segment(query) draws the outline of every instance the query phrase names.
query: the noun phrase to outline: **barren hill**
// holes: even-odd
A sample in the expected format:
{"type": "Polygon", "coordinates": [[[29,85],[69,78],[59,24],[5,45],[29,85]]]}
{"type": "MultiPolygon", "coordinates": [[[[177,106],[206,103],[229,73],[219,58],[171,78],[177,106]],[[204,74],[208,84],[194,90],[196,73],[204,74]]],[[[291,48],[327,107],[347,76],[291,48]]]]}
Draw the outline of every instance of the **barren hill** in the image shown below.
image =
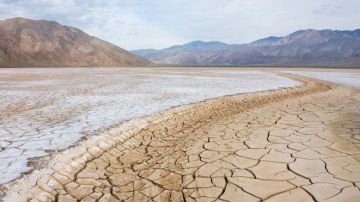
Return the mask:
{"type": "Polygon", "coordinates": [[[0,67],[35,66],[137,66],[150,64],[150,62],[123,49],[110,43],[89,35],[82,31],[76,28],[62,25],[53,21],[37,20],[33,20],[22,18],[13,18],[0,21],[0,67]]]}

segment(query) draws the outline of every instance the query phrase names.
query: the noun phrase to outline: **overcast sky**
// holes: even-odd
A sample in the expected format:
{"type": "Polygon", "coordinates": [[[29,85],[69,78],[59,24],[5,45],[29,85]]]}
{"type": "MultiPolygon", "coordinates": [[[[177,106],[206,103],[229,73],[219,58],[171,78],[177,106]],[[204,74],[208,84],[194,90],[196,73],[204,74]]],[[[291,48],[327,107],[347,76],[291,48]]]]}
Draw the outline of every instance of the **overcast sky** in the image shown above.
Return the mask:
{"type": "Polygon", "coordinates": [[[296,30],[312,28],[317,29],[331,29],[350,30],[360,28],[360,0],[0,0],[0,19],[20,16],[28,18],[54,20],[63,24],[77,27],[92,35],[114,43],[128,50],[143,48],[162,48],[195,40],[216,41],[221,41],[229,43],[247,43],[257,39],[269,36],[283,36],[296,30]]]}

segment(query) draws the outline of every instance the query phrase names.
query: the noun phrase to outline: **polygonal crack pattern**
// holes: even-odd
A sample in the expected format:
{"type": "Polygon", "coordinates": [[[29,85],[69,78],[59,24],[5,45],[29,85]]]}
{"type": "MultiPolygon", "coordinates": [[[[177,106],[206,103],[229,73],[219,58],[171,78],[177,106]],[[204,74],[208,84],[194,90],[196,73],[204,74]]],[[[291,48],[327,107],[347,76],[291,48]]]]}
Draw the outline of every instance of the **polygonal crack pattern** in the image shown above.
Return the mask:
{"type": "Polygon", "coordinates": [[[61,162],[52,168],[52,173],[39,179],[28,196],[30,201],[291,201],[355,201],[360,199],[360,94],[358,90],[325,84],[321,82],[298,77],[305,85],[301,87],[256,94],[227,97],[195,104],[182,110],[175,110],[160,121],[152,123],[141,129],[129,132],[126,138],[119,138],[122,134],[117,133],[106,137],[101,146],[90,146],[71,161],[61,162]]]}

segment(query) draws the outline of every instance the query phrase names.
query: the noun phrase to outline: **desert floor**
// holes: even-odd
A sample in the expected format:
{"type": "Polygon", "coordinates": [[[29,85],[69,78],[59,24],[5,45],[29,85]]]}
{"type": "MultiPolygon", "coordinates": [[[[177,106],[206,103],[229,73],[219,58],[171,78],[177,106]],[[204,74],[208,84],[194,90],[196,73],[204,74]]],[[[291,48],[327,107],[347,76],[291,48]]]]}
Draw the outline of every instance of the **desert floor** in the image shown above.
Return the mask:
{"type": "MultiPolygon", "coordinates": [[[[249,92],[263,90],[267,91],[213,98],[224,95],[213,94],[209,97],[196,97],[207,101],[189,100],[196,103],[183,105],[110,127],[96,135],[91,135],[76,146],[54,155],[52,161],[40,166],[28,176],[12,183],[4,201],[25,201],[29,199],[36,201],[152,201],[265,201],[357,201],[360,197],[360,92],[358,88],[341,85],[289,74],[282,73],[280,78],[290,78],[284,81],[276,77],[272,77],[271,81],[263,80],[268,88],[244,91],[249,92]]],[[[227,77],[228,73],[216,72],[216,78],[227,77]]],[[[212,70],[206,70],[210,76],[214,76],[212,70]]],[[[235,94],[240,92],[230,91],[225,94],[235,94]]],[[[286,72],[288,71],[266,70],[272,72],[286,72]]],[[[218,84],[229,85],[221,80],[218,84]]],[[[239,75],[239,79],[243,81],[244,75],[239,75]]],[[[202,88],[195,92],[197,96],[202,88]]],[[[249,82],[254,79],[250,76],[249,82]]],[[[318,75],[305,75],[315,77],[318,75]]]]}
{"type": "Polygon", "coordinates": [[[0,174],[0,185],[20,177],[26,173],[43,166],[41,159],[50,158],[49,154],[69,148],[83,139],[100,133],[105,129],[110,128],[125,121],[144,116],[173,107],[231,94],[251,92],[295,86],[299,83],[272,73],[251,70],[171,68],[74,68],[23,68],[19,69],[0,69],[0,149],[0,174]]]}

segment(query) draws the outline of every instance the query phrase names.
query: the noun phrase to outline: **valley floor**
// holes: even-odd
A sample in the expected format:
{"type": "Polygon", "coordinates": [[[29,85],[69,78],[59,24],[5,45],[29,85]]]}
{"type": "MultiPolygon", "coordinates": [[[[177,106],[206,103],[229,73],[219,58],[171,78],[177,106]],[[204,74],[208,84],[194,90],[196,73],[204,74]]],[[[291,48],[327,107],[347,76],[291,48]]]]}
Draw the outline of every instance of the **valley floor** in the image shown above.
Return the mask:
{"type": "Polygon", "coordinates": [[[34,201],[212,201],[356,201],[360,198],[360,90],[307,78],[286,74],[285,76],[303,83],[302,86],[256,93],[228,96],[177,107],[120,125],[90,139],[58,156],[56,162],[49,168],[44,168],[11,188],[4,201],[24,201],[30,199],[34,201]]]}

